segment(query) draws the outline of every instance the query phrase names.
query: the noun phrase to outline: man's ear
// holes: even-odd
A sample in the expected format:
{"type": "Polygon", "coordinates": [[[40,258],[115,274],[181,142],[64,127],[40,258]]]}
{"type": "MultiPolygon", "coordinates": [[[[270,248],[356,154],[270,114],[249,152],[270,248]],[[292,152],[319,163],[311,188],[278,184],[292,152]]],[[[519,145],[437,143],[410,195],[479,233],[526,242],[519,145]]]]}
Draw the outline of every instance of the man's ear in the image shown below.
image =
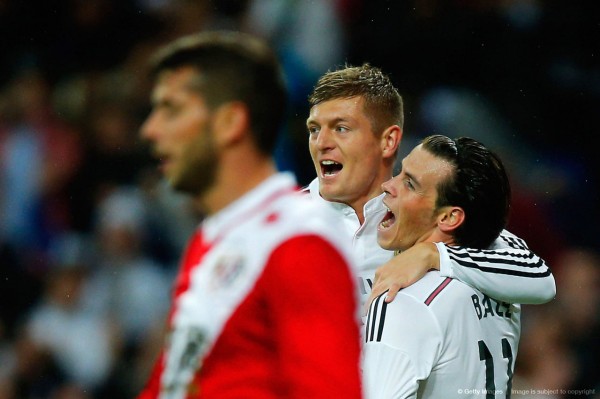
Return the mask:
{"type": "Polygon", "coordinates": [[[398,149],[402,138],[402,129],[397,125],[392,125],[385,129],[382,135],[381,142],[383,153],[383,158],[395,158],[398,149]]]}
{"type": "Polygon", "coordinates": [[[451,207],[449,206],[444,208],[442,212],[438,215],[437,219],[437,223],[439,230],[447,234],[452,234],[458,227],[464,223],[465,219],[465,214],[463,209],[459,207],[451,207]]]}
{"type": "Polygon", "coordinates": [[[213,122],[212,126],[214,130],[215,142],[218,146],[226,147],[241,140],[247,135],[250,128],[250,120],[248,107],[244,103],[237,101],[225,103],[217,107],[213,114],[213,122]]]}

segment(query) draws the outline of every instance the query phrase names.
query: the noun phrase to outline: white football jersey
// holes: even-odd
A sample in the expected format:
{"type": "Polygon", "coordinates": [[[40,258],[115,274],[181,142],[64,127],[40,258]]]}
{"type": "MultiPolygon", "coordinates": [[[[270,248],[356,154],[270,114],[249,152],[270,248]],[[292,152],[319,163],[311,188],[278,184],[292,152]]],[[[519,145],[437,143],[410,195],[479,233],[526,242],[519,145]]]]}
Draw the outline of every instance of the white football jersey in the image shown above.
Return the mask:
{"type": "Polygon", "coordinates": [[[457,280],[441,276],[439,272],[433,270],[415,284],[400,291],[392,303],[384,303],[385,293],[374,300],[370,308],[365,329],[363,368],[363,378],[368,399],[416,398],[505,398],[510,389],[520,334],[520,305],[497,301],[457,280]]]}

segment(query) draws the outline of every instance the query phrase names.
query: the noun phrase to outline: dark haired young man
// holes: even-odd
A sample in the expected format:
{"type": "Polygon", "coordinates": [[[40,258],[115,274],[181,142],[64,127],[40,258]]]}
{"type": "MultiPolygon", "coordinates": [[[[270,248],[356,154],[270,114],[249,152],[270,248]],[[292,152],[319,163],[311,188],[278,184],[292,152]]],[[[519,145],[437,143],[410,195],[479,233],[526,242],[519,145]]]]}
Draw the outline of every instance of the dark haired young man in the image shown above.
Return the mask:
{"type": "MultiPolygon", "coordinates": [[[[365,328],[363,372],[367,396],[371,398],[486,398],[509,397],[520,333],[520,305],[498,301],[457,280],[441,276],[439,271],[431,271],[414,284],[400,291],[393,302],[388,303],[379,296],[371,303],[365,328]]],[[[490,246],[506,225],[510,204],[510,187],[508,178],[500,159],[480,143],[472,139],[462,137],[455,140],[437,135],[427,137],[403,160],[401,173],[382,185],[385,194],[383,201],[388,210],[379,226],[378,241],[383,248],[390,250],[405,250],[420,242],[435,243],[442,252],[446,245],[484,249],[490,246]]]]}

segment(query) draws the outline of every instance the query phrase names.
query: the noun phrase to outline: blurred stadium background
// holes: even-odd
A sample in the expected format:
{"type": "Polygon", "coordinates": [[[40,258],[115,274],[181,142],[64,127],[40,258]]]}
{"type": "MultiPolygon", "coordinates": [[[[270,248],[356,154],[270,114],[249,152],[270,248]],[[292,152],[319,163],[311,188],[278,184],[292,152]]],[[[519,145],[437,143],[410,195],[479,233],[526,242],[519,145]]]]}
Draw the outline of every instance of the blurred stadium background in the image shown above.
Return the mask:
{"type": "Polygon", "coordinates": [[[28,398],[132,398],[144,382],[160,342],[170,286],[185,239],[200,218],[185,199],[169,191],[157,174],[137,131],[148,110],[147,57],[159,46],[176,37],[200,30],[226,28],[252,32],[269,39],[283,60],[292,98],[288,123],[277,151],[279,167],[293,171],[303,185],[314,176],[308,152],[304,121],[308,113],[306,97],[320,74],[339,65],[369,62],[390,74],[405,99],[406,122],[402,150],[408,150],[422,137],[434,133],[477,138],[501,154],[511,173],[514,195],[510,228],[550,263],[557,279],[557,300],[542,306],[526,306],[513,389],[515,398],[600,398],[600,248],[598,244],[600,159],[597,140],[600,112],[600,2],[593,0],[163,0],[0,0],[0,333],[0,399],[28,398]]]}

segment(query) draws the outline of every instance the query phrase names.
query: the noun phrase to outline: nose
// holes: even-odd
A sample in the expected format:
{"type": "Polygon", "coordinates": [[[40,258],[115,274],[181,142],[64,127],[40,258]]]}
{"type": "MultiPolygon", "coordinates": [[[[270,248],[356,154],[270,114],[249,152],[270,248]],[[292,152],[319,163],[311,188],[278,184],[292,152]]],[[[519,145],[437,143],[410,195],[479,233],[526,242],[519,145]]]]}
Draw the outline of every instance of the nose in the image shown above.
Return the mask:
{"type": "Polygon", "coordinates": [[[384,193],[394,196],[394,189],[393,182],[395,178],[392,178],[382,183],[381,188],[384,193]]]}
{"type": "Polygon", "coordinates": [[[156,133],[155,134],[156,131],[154,113],[150,113],[140,128],[140,135],[143,139],[147,140],[151,140],[155,137],[156,133]]]}
{"type": "Polygon", "coordinates": [[[322,128],[315,139],[317,148],[322,151],[330,149],[335,146],[335,142],[333,139],[333,135],[329,128],[322,128]]]}

